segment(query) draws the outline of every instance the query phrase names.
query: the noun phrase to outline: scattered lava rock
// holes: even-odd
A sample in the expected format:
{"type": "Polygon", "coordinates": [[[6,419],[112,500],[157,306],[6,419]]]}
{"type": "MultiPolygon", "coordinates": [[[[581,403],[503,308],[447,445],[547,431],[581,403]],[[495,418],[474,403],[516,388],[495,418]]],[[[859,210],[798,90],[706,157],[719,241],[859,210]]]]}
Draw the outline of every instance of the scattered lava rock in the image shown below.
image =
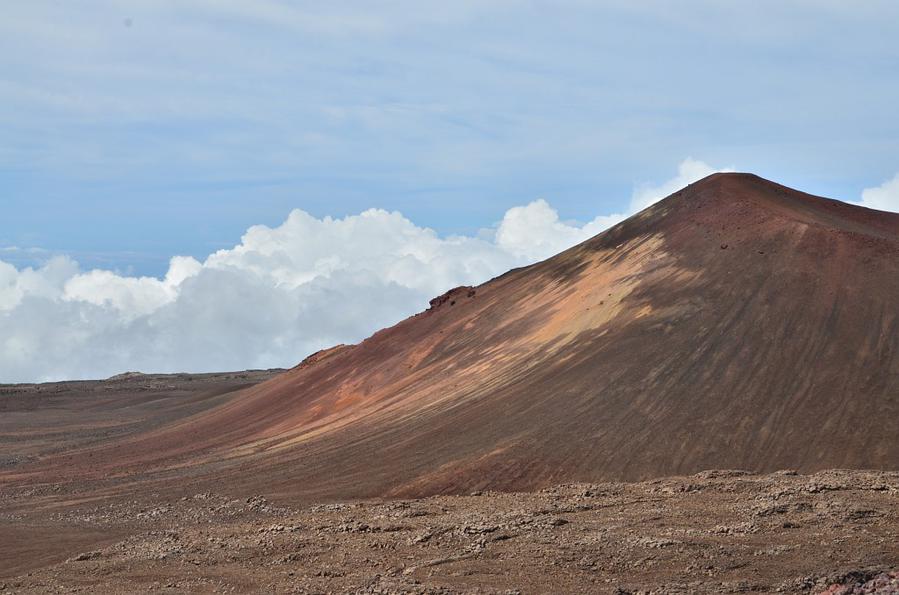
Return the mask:
{"type": "Polygon", "coordinates": [[[274,497],[203,492],[173,499],[159,493],[156,500],[116,499],[49,515],[38,507],[16,523],[53,527],[61,541],[94,530],[106,544],[83,544],[59,557],[14,576],[0,574],[12,592],[35,593],[78,591],[110,593],[163,590],[186,592],[411,593],[512,593],[516,592],[665,593],[824,593],[831,595],[899,593],[899,578],[893,566],[899,557],[899,472],[830,471],[812,475],[718,471],[638,483],[567,484],[529,493],[478,492],[474,495],[398,500],[366,500],[287,507],[274,497]],[[123,537],[110,545],[107,536],[112,533],[123,537]]]}
{"type": "Polygon", "coordinates": [[[463,297],[470,298],[474,297],[476,294],[476,288],[469,286],[461,286],[452,289],[434,298],[429,301],[430,309],[431,311],[448,302],[450,305],[454,305],[458,299],[463,297]]]}
{"type": "Polygon", "coordinates": [[[840,584],[833,584],[820,594],[825,595],[883,595],[899,593],[899,572],[892,571],[888,572],[880,572],[875,574],[870,572],[860,572],[852,573],[843,579],[840,584]]]}

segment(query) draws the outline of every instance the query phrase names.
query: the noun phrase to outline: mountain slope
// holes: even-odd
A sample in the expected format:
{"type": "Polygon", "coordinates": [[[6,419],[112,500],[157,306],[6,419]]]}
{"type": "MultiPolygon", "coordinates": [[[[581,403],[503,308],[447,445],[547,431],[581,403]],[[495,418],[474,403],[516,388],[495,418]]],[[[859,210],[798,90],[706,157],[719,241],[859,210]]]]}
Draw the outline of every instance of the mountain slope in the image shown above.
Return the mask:
{"type": "Polygon", "coordinates": [[[536,265],[514,270],[477,288],[459,288],[433,301],[431,308],[356,345],[335,348],[272,380],[249,389],[226,404],[176,424],[92,451],[90,469],[77,468],[77,457],[44,462],[41,472],[109,477],[151,473],[152,477],[228,478],[233,486],[299,498],[426,494],[484,489],[527,489],[569,481],[633,480],[719,468],[818,470],[837,467],[898,469],[899,465],[899,217],[804,194],[748,174],[715,174],[682,190],[593,239],[536,265]]]}

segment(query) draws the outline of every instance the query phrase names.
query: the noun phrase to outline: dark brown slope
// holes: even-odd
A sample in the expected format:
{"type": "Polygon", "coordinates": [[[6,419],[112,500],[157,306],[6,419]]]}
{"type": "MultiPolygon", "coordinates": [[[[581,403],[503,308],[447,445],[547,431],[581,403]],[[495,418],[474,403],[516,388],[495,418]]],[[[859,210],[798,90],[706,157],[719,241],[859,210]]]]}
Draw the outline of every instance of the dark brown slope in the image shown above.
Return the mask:
{"type": "Polygon", "coordinates": [[[378,333],[361,344],[331,351],[214,409],[171,426],[92,451],[92,468],[79,467],[77,455],[19,469],[4,481],[33,481],[50,470],[59,477],[153,477],[160,481],[225,481],[237,488],[299,499],[449,492],[480,488],[527,489],[570,481],[633,480],[719,468],[818,470],[837,467],[899,469],[899,217],[804,194],[747,174],[716,174],[688,187],[608,231],[547,261],[508,273],[473,290],[460,289],[428,311],[378,333]]]}

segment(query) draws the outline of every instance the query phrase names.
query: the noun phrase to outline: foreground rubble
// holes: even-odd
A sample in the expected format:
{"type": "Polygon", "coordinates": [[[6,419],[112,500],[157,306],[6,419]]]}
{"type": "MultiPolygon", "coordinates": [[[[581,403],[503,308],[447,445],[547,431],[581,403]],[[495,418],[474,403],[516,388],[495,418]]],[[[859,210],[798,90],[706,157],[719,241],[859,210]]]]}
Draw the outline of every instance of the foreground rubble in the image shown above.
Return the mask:
{"type": "Polygon", "coordinates": [[[17,523],[52,522],[57,533],[106,530],[123,537],[107,546],[72,552],[64,560],[0,582],[0,592],[153,592],[438,593],[532,593],[565,592],[632,593],[765,592],[896,593],[899,562],[899,473],[835,471],[806,476],[785,472],[760,476],[738,471],[718,471],[650,482],[564,485],[534,493],[482,493],[411,500],[334,503],[291,509],[259,497],[232,498],[222,494],[203,493],[166,501],[126,500],[59,511],[50,519],[27,515],[17,523]]]}

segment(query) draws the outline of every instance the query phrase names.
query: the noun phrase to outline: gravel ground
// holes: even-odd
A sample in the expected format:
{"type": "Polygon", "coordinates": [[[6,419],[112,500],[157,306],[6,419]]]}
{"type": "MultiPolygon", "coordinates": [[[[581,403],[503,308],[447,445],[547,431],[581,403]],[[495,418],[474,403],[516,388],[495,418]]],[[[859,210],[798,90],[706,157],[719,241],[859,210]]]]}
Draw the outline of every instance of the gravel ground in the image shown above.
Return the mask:
{"type": "Polygon", "coordinates": [[[787,472],[759,476],[737,471],[711,471],[692,476],[646,482],[566,485],[533,493],[480,493],[409,500],[332,503],[292,509],[258,497],[238,498],[208,492],[170,500],[161,497],[96,503],[57,511],[51,515],[27,514],[16,522],[21,527],[51,523],[58,536],[88,532],[121,536],[108,546],[71,552],[67,559],[0,582],[0,592],[140,592],[449,593],[717,593],[735,592],[836,593],[896,593],[899,577],[899,475],[895,473],[834,471],[805,476],[787,472]]]}

